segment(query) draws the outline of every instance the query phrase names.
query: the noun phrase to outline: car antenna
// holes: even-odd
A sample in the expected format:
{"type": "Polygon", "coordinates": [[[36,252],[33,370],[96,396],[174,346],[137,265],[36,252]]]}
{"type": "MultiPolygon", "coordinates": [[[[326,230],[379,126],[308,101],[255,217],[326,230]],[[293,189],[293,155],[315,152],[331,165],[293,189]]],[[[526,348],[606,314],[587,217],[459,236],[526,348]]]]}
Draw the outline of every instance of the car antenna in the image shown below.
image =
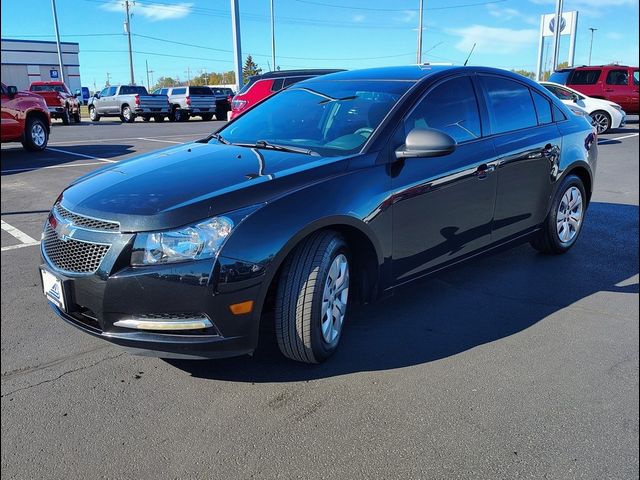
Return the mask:
{"type": "Polygon", "coordinates": [[[474,50],[476,45],[475,41],[469,53],[469,54],[466,59],[463,65],[464,66],[466,66],[468,62],[470,57],[474,50]]]}

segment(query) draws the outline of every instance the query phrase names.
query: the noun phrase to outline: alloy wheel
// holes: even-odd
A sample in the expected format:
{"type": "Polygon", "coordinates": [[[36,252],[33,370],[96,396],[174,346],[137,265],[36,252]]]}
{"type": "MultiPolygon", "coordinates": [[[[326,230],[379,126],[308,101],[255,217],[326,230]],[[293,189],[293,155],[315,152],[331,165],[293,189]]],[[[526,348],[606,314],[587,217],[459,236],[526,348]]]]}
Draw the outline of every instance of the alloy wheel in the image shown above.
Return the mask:
{"type": "Polygon", "coordinates": [[[37,147],[41,147],[45,144],[46,138],[46,133],[43,127],[40,123],[34,123],[31,130],[31,137],[33,142],[37,147]]]}
{"type": "Polygon", "coordinates": [[[572,186],[566,190],[559,204],[556,216],[556,229],[559,240],[563,243],[568,243],[572,241],[578,233],[583,219],[583,199],[580,191],[576,186],[572,186]]]}
{"type": "Polygon", "coordinates": [[[347,308],[349,285],[349,267],[347,257],[343,254],[339,254],[334,259],[329,269],[325,283],[322,299],[321,324],[322,335],[325,342],[330,345],[336,342],[340,335],[347,308]]]}
{"type": "Polygon", "coordinates": [[[598,134],[602,133],[609,129],[610,125],[610,121],[608,117],[605,113],[599,112],[595,112],[592,116],[593,123],[596,127],[598,134]]]}

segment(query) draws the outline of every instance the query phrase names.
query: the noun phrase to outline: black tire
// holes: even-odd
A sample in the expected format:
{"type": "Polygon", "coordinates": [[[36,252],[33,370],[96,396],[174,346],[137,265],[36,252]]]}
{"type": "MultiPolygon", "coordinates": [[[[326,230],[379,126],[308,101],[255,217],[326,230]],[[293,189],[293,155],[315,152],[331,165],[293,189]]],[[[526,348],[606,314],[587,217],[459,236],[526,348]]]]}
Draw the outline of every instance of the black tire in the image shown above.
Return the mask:
{"type": "Polygon", "coordinates": [[[65,107],[65,108],[62,114],[61,118],[64,125],[69,125],[71,122],[71,115],[68,107],[65,107]]]}
{"type": "Polygon", "coordinates": [[[144,122],[149,122],[151,117],[149,116],[144,116],[142,117],[144,122]]]}
{"type": "Polygon", "coordinates": [[[88,110],[90,119],[94,122],[98,122],[99,121],[101,117],[97,114],[94,106],[89,106],[88,110]]]}
{"type": "Polygon", "coordinates": [[[598,134],[604,133],[611,129],[612,121],[611,116],[606,111],[598,110],[591,113],[590,116],[592,120],[592,124],[596,127],[598,134]]]}
{"type": "Polygon", "coordinates": [[[45,124],[40,118],[32,116],[27,119],[25,131],[25,136],[22,144],[25,149],[32,152],[41,151],[46,148],[48,141],[49,133],[45,124]]]}
{"type": "Polygon", "coordinates": [[[73,119],[75,123],[81,123],[81,115],[79,107],[78,110],[73,115],[73,119]]]}
{"type": "MultiPolygon", "coordinates": [[[[310,236],[291,253],[283,265],[277,292],[275,310],[275,326],[277,342],[282,354],[293,360],[308,363],[319,363],[325,360],[335,352],[339,342],[344,322],[348,316],[348,307],[344,314],[344,319],[335,339],[329,344],[325,339],[322,332],[322,308],[323,296],[328,279],[330,267],[339,255],[343,255],[350,265],[350,257],[347,244],[336,231],[321,231],[310,236]]],[[[345,304],[348,306],[348,288],[345,304]]]]}
{"type": "Polygon", "coordinates": [[[542,229],[532,238],[530,242],[533,247],[541,253],[550,254],[563,254],[570,250],[577,240],[584,224],[584,218],[587,208],[587,197],[582,180],[577,176],[571,174],[564,178],[556,191],[550,210],[542,226],[542,229]],[[563,197],[572,187],[578,188],[582,199],[581,208],[581,213],[579,226],[574,236],[568,241],[562,241],[558,232],[557,221],[558,214],[563,197]]]}
{"type": "Polygon", "coordinates": [[[215,113],[216,120],[221,121],[226,121],[227,119],[227,110],[219,109],[217,109],[215,113]]]}
{"type": "Polygon", "coordinates": [[[177,105],[173,110],[173,117],[174,121],[179,122],[183,122],[188,120],[190,115],[179,107],[177,105]]]}
{"type": "Polygon", "coordinates": [[[203,121],[211,121],[213,118],[213,114],[211,113],[205,113],[207,114],[202,114],[201,117],[203,121]]]}
{"type": "Polygon", "coordinates": [[[165,118],[163,115],[157,115],[155,116],[154,117],[154,121],[157,122],[164,122],[165,118]]]}
{"type": "Polygon", "coordinates": [[[135,114],[128,105],[123,105],[121,111],[120,118],[123,123],[133,123],[135,120],[136,116],[135,114]]]}

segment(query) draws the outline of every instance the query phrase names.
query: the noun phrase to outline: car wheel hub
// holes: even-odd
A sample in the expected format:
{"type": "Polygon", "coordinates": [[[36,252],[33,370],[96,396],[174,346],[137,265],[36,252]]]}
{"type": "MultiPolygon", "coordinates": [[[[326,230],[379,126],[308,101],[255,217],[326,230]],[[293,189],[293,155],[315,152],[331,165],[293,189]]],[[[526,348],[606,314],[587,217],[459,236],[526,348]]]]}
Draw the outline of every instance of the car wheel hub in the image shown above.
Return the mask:
{"type": "Polygon", "coordinates": [[[599,114],[596,114],[592,117],[598,132],[599,133],[601,133],[607,130],[609,126],[609,121],[606,115],[598,113],[599,114]]]}
{"type": "Polygon", "coordinates": [[[572,241],[576,236],[580,228],[583,216],[583,200],[580,190],[576,187],[572,185],[564,194],[559,204],[556,219],[557,231],[558,237],[562,243],[567,243],[572,241]]]}
{"type": "Polygon", "coordinates": [[[35,124],[32,129],[31,131],[31,135],[33,143],[39,147],[40,147],[44,144],[45,140],[45,132],[43,128],[40,124],[35,124]]]}
{"type": "Polygon", "coordinates": [[[340,334],[345,315],[348,300],[349,280],[349,267],[347,259],[344,254],[339,254],[333,261],[329,269],[325,283],[322,300],[321,325],[323,339],[327,344],[331,344],[335,343],[340,334]]]}

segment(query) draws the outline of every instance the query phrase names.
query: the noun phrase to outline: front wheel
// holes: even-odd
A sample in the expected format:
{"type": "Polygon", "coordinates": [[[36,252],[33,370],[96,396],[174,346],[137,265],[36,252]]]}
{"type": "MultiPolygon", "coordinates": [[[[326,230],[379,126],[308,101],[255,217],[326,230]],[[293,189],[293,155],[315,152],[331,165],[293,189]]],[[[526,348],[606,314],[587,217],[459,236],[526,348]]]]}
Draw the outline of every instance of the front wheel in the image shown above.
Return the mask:
{"type": "Polygon", "coordinates": [[[284,263],[276,296],[275,321],[277,342],[282,353],[288,358],[305,363],[320,363],[333,354],[337,348],[346,316],[349,297],[350,255],[347,244],[337,232],[323,231],[312,235],[294,250],[284,263]]]}
{"type": "Polygon", "coordinates": [[[213,115],[212,113],[208,113],[206,114],[202,114],[201,118],[202,118],[203,121],[211,121],[213,119],[213,115]]]}
{"type": "Polygon", "coordinates": [[[531,245],[540,252],[550,254],[559,254],[566,253],[576,242],[581,230],[587,206],[587,197],[582,180],[577,175],[568,175],[562,182],[556,193],[549,213],[541,229],[531,241],[531,245]]]}
{"type": "Polygon", "coordinates": [[[596,127],[598,135],[607,132],[611,127],[612,121],[610,115],[604,111],[599,110],[591,113],[592,123],[596,127]]]}
{"type": "Polygon", "coordinates": [[[90,106],[89,109],[89,116],[91,121],[96,122],[100,120],[100,115],[98,115],[95,107],[94,106],[90,106]]]}
{"type": "Polygon", "coordinates": [[[22,144],[25,149],[29,151],[41,151],[45,149],[48,141],[48,133],[47,128],[43,121],[38,118],[32,117],[27,119],[25,132],[22,144]]]}
{"type": "Polygon", "coordinates": [[[78,109],[73,115],[73,119],[75,123],[81,123],[81,115],[79,107],[78,109]]]}
{"type": "Polygon", "coordinates": [[[68,107],[65,107],[65,108],[62,114],[61,118],[64,125],[69,125],[71,122],[71,115],[68,107]]]}

